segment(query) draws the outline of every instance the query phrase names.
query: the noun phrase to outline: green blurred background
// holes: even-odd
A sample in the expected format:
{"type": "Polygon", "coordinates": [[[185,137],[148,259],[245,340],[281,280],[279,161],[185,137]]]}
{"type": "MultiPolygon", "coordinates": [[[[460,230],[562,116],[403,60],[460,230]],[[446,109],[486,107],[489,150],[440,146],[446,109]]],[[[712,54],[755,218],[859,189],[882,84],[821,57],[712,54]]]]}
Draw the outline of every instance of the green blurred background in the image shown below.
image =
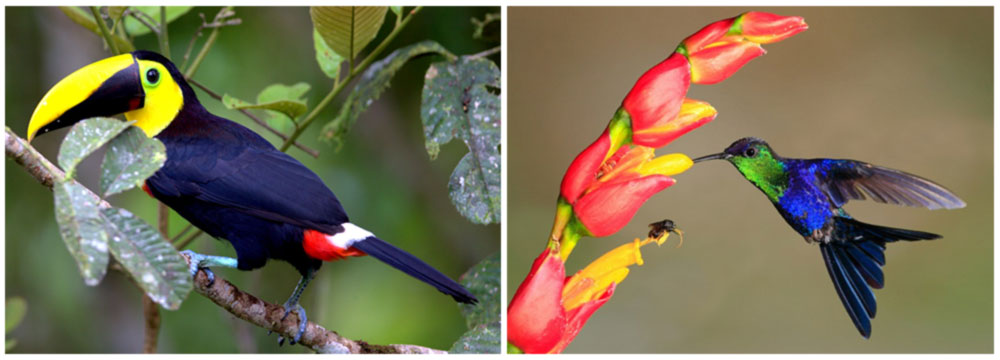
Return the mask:
{"type": "MultiPolygon", "coordinates": [[[[459,140],[443,147],[438,160],[430,161],[425,151],[419,112],[423,75],[429,64],[442,58],[423,57],[407,64],[394,78],[391,88],[357,121],[340,151],[316,140],[321,127],[336,114],[338,99],[299,140],[322,153],[317,160],[293,147],[290,153],[319,174],[335,192],[355,223],[364,226],[455,278],[500,247],[500,227],[472,225],[455,210],[447,195],[448,177],[467,149],[459,140]]],[[[11,161],[6,162],[6,296],[24,296],[29,306],[26,320],[7,337],[19,341],[13,352],[140,352],[143,340],[143,321],[140,293],[121,273],[111,272],[98,287],[86,287],[60,237],[53,217],[52,194],[11,161]]],[[[310,319],[351,339],[362,339],[373,344],[404,343],[447,349],[465,330],[465,322],[452,299],[392,268],[367,257],[325,264],[302,299],[310,319]]],[[[242,25],[224,28],[194,78],[216,92],[251,100],[268,84],[309,82],[308,104],[316,104],[333,86],[315,63],[311,23],[307,8],[235,8],[242,25]]],[[[22,136],[37,101],[57,81],[77,68],[109,56],[98,37],[68,20],[58,8],[6,8],[6,124],[22,136]]],[[[301,346],[278,348],[275,337],[234,317],[193,292],[178,311],[162,311],[161,352],[309,352],[301,346]]],[[[471,18],[499,12],[498,8],[424,8],[388,50],[426,39],[434,39],[456,54],[471,54],[499,45],[496,41],[473,40],[471,18]]],[[[286,300],[300,276],[285,262],[275,262],[253,273],[220,268],[217,273],[242,289],[276,304],[286,300]]],[[[195,8],[169,26],[171,53],[178,64],[200,22],[199,12],[210,20],[220,8],[195,8]]],[[[150,222],[155,221],[156,202],[137,189],[109,199],[114,204],[131,210],[150,222]]],[[[213,113],[244,123],[264,135],[264,131],[237,112],[229,110],[197,89],[200,101],[213,113]]],[[[201,253],[235,256],[230,244],[204,236],[191,247],[201,253]]],[[[47,158],[54,159],[65,129],[32,142],[47,158]]],[[[96,188],[100,154],[81,164],[80,179],[87,187],[96,188]]],[[[157,50],[153,34],[136,38],[137,48],[157,50]]],[[[172,212],[169,225],[174,233],[188,224],[172,212]]],[[[386,36],[392,27],[385,25],[373,44],[386,36]]],[[[196,46],[195,54],[208,34],[207,30],[196,46]]],[[[499,64],[499,54],[490,58],[499,64]]],[[[265,134],[273,143],[278,138],[265,134]]]]}
{"type": "Polygon", "coordinates": [[[993,9],[978,8],[509,8],[508,13],[508,107],[508,297],[512,296],[543,247],[552,224],[559,183],[571,160],[597,137],[639,75],[671,53],[682,39],[712,22],[752,10],[804,16],[811,29],[780,43],[765,45],[769,54],[754,60],[722,84],[692,86],[689,97],[710,102],[719,112],[717,119],[660,149],[657,154],[681,152],[693,157],[719,152],[741,136],[762,136],[783,156],[853,158],[922,175],[947,186],[967,202],[967,208],[951,211],[931,211],[858,201],[846,206],[855,217],[871,223],[942,233],[943,240],[896,244],[887,249],[886,288],[875,292],[880,304],[870,341],[858,335],[835,292],[818,250],[791,230],[761,193],[724,162],[703,163],[678,176],[676,185],[651,198],[622,232],[606,238],[584,238],[567,262],[570,275],[603,253],[648,231],[647,223],[672,218],[686,234],[683,248],[674,249],[675,237],[662,248],[644,247],[645,265],[635,268],[604,307],[595,313],[566,353],[903,352],[991,352],[993,348],[993,9]]]}

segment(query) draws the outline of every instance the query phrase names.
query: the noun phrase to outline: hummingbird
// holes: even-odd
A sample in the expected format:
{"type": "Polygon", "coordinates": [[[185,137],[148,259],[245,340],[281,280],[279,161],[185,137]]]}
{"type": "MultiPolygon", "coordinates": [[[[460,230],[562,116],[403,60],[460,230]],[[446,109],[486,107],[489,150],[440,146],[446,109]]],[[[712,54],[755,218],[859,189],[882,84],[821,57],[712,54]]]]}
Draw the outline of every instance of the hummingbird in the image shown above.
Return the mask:
{"type": "Polygon", "coordinates": [[[862,200],[866,198],[882,203],[924,207],[930,209],[957,209],[967,205],[960,198],[939,184],[912,174],[859,161],[843,159],[797,159],[780,157],[763,139],[747,137],[736,141],[722,152],[697,158],[693,162],[721,159],[732,163],[742,175],[764,193],[788,224],[803,237],[807,243],[818,243],[827,269],[838,295],[851,319],[861,335],[867,339],[871,333],[871,319],[876,315],[876,302],[872,288],[881,289],[885,283],[881,267],[885,264],[885,244],[900,240],[911,241],[939,239],[940,235],[926,232],[874,225],[855,220],[841,207],[850,200],[862,200]]]}

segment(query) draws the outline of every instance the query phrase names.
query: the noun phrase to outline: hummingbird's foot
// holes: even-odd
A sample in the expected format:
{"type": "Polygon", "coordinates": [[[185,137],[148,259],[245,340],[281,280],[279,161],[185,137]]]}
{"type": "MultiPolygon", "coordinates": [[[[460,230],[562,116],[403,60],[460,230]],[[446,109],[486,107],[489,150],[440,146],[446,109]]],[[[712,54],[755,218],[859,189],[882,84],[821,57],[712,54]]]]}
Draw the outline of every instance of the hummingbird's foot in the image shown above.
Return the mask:
{"type": "MultiPolygon", "coordinates": [[[[286,302],[283,306],[285,313],[281,320],[284,321],[292,311],[297,310],[299,317],[298,324],[299,322],[298,330],[295,336],[289,340],[289,345],[294,345],[300,341],[302,336],[304,333],[308,322],[306,312],[300,304],[296,303],[292,304],[293,303],[286,302]]],[[[279,346],[282,346],[285,340],[284,336],[279,334],[278,341],[279,346]]]]}
{"type": "Polygon", "coordinates": [[[189,266],[189,271],[192,277],[195,277],[199,270],[204,270],[209,281],[209,286],[213,285],[215,280],[214,273],[208,268],[211,266],[237,267],[238,262],[237,259],[226,257],[199,254],[191,250],[184,250],[181,253],[189,257],[190,261],[189,266]]]}

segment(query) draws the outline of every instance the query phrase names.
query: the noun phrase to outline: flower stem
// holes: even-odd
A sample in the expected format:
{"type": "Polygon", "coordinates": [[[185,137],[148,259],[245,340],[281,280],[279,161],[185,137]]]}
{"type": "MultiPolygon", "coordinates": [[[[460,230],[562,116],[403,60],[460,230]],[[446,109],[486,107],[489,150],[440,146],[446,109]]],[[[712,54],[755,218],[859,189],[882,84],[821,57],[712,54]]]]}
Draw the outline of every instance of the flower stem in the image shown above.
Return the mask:
{"type": "Polygon", "coordinates": [[[578,225],[572,224],[574,223],[579,224],[574,221],[574,222],[567,226],[563,232],[559,250],[561,259],[565,262],[577,244],[582,235],[577,229],[578,225]]]}

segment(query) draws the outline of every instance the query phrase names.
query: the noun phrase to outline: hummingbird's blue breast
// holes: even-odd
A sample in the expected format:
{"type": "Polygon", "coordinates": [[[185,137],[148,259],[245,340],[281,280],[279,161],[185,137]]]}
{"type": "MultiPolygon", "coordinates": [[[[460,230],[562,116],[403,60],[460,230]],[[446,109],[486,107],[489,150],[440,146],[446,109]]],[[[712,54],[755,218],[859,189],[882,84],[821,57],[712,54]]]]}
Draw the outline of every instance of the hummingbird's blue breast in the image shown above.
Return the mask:
{"type": "Polygon", "coordinates": [[[806,237],[810,236],[815,231],[827,226],[834,214],[828,196],[818,185],[817,171],[823,171],[823,161],[819,161],[792,159],[785,159],[786,171],[788,171],[788,186],[775,205],[786,220],[797,232],[806,237]]]}

